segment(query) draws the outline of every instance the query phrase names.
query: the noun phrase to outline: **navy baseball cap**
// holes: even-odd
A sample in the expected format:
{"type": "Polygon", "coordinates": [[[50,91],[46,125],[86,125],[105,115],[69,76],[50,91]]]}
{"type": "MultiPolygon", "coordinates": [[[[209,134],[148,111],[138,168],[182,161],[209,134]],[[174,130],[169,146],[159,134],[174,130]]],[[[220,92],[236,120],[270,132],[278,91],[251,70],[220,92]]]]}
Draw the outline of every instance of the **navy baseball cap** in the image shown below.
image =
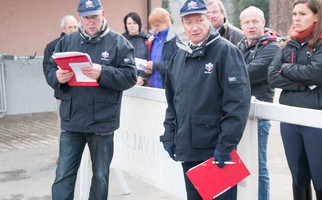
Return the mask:
{"type": "Polygon", "coordinates": [[[189,0],[187,1],[186,1],[182,8],[180,10],[179,16],[182,17],[187,16],[185,15],[196,14],[203,14],[207,13],[207,8],[203,0],[189,0]]]}
{"type": "Polygon", "coordinates": [[[99,15],[101,14],[103,9],[101,4],[100,0],[80,0],[78,6],[78,10],[77,10],[80,16],[83,17],[94,15],[99,15]]]}

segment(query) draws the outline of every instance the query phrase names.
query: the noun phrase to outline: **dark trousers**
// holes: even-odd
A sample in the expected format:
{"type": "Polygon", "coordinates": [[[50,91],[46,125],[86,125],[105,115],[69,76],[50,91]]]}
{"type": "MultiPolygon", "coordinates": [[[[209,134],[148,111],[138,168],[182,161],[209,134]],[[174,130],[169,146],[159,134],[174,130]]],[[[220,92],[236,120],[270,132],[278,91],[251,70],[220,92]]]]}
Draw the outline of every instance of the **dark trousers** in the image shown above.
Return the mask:
{"type": "MultiPolygon", "coordinates": [[[[202,199],[198,192],[190,181],[188,177],[186,176],[186,172],[191,168],[201,163],[202,162],[184,162],[182,164],[184,175],[185,184],[186,188],[187,196],[187,200],[202,200],[202,199]]],[[[237,186],[234,186],[218,197],[214,199],[216,200],[236,200],[237,198],[237,186]]]]}
{"type": "Polygon", "coordinates": [[[309,186],[312,179],[313,184],[316,191],[322,190],[322,129],[290,124],[285,123],[281,123],[280,128],[285,152],[287,160],[292,176],[293,184],[300,186],[309,186]]]}

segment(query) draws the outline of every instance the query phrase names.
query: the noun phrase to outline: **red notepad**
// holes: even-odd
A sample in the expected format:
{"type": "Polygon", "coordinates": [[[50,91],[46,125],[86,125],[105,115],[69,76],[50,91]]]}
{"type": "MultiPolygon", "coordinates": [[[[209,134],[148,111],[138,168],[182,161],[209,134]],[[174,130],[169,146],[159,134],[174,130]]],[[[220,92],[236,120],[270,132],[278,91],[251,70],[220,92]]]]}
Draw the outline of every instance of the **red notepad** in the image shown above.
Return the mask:
{"type": "Polygon", "coordinates": [[[187,171],[186,174],[201,196],[205,200],[213,200],[213,198],[217,197],[232,187],[236,185],[245,178],[251,174],[240,158],[235,149],[231,153],[232,158],[232,162],[235,162],[235,164],[226,164],[225,168],[220,168],[215,164],[213,163],[214,159],[213,157],[194,167],[187,171]]]}
{"type": "Polygon", "coordinates": [[[73,71],[74,75],[68,83],[71,86],[99,86],[99,85],[96,80],[86,77],[81,71],[81,67],[89,66],[93,66],[90,58],[88,54],[79,52],[60,52],[58,53],[54,53],[52,57],[56,63],[61,69],[73,71]]]}

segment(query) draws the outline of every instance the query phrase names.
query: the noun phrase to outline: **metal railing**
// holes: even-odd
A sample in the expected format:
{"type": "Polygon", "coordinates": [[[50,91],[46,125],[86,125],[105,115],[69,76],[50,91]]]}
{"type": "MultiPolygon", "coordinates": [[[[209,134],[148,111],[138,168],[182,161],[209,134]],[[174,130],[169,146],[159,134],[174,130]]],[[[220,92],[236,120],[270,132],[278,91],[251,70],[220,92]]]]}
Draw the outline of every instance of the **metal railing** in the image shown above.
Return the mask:
{"type": "Polygon", "coordinates": [[[5,87],[4,70],[4,63],[2,59],[2,57],[0,54],[0,115],[4,114],[6,111],[6,98],[5,87]]]}

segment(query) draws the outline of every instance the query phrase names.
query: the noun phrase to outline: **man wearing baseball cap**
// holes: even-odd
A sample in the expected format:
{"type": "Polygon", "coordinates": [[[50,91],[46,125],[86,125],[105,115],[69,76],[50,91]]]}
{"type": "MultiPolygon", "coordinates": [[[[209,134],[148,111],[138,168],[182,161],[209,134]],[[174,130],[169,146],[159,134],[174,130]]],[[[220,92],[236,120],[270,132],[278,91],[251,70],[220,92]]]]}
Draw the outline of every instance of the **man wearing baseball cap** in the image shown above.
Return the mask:
{"type": "MultiPolygon", "coordinates": [[[[231,43],[220,36],[218,32],[213,29],[210,22],[207,17],[207,8],[202,0],[187,0],[180,11],[180,15],[185,32],[185,34],[188,39],[186,43],[179,39],[177,43],[179,48],[169,62],[168,71],[165,88],[167,102],[168,106],[164,123],[165,130],[160,140],[171,158],[182,163],[188,200],[203,200],[198,192],[185,174],[189,169],[214,156],[219,168],[225,168],[225,162],[231,160],[230,152],[236,148],[242,136],[247,121],[251,97],[249,80],[243,58],[239,50],[231,43]]],[[[214,199],[219,200],[235,200],[237,197],[237,185],[214,199]]]]}
{"type": "Polygon", "coordinates": [[[104,17],[104,11],[99,0],[79,0],[78,10],[80,22],[80,27],[78,31],[63,37],[58,43],[54,52],[63,52],[76,51],[86,53],[90,56],[92,62],[92,66],[82,67],[81,72],[89,78],[96,80],[99,86],[71,86],[67,83],[75,74],[68,70],[57,69],[57,65],[51,59],[49,67],[45,72],[46,80],[52,88],[61,92],[61,103],[60,107],[61,127],[61,131],[59,157],[59,163],[56,170],[56,177],[52,187],[52,200],[65,200],[74,199],[74,192],[78,169],[80,165],[82,155],[84,148],[87,144],[89,148],[92,164],[92,170],[93,174],[91,184],[89,196],[89,200],[106,200],[108,196],[109,176],[109,170],[113,155],[113,143],[114,131],[119,128],[120,118],[120,110],[123,91],[135,85],[136,81],[136,71],[133,46],[126,39],[110,29],[104,17]]]}

